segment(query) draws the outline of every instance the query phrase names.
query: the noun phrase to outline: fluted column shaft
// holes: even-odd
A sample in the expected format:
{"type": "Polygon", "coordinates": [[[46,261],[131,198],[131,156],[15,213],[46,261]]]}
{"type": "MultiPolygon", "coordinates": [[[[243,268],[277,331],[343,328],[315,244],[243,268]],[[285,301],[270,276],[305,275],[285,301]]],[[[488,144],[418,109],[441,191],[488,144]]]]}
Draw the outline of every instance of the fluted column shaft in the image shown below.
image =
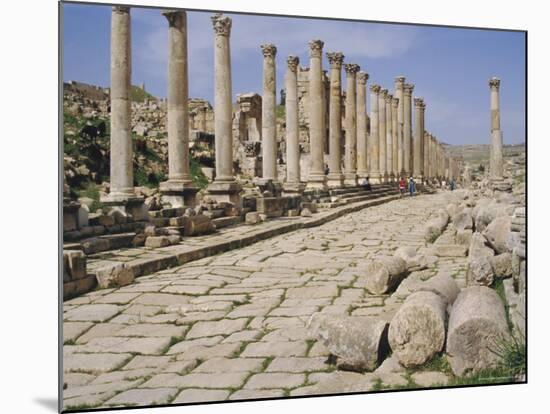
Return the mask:
{"type": "Polygon", "coordinates": [[[370,99],[371,107],[369,144],[370,154],[370,163],[369,168],[371,181],[374,183],[381,183],[381,176],[379,160],[379,94],[381,89],[379,85],[371,85],[370,90],[370,99]]]}
{"type": "Polygon", "coordinates": [[[405,174],[408,176],[412,176],[413,172],[413,157],[412,134],[412,93],[414,89],[414,85],[405,83],[403,92],[404,104],[404,127],[403,131],[404,165],[405,174]]]}
{"type": "Polygon", "coordinates": [[[389,180],[391,181],[396,177],[393,173],[393,132],[392,103],[393,96],[390,94],[388,94],[385,99],[386,113],[386,164],[389,180]]]}
{"type": "Polygon", "coordinates": [[[415,132],[414,137],[413,160],[413,175],[415,179],[421,179],[422,177],[423,160],[422,143],[424,133],[423,126],[423,102],[421,98],[414,98],[415,110],[415,132]]]}
{"type": "Polygon", "coordinates": [[[329,167],[328,182],[328,187],[341,187],[343,184],[343,177],[341,165],[342,159],[341,151],[342,133],[342,90],[341,71],[344,58],[343,54],[339,52],[326,53],[330,66],[330,82],[329,105],[329,158],[328,163],[329,167]]]}
{"type": "Polygon", "coordinates": [[[400,171],[398,163],[399,153],[399,134],[398,111],[398,103],[399,99],[394,96],[391,102],[392,124],[392,149],[393,153],[392,160],[392,172],[394,177],[396,178],[400,176],[400,171]]]}
{"type": "Polygon", "coordinates": [[[366,96],[366,86],[369,76],[366,72],[359,72],[357,76],[357,176],[360,178],[364,178],[368,176],[368,169],[367,160],[368,156],[367,133],[367,119],[366,96]]]}
{"type": "Polygon", "coordinates": [[[398,101],[397,114],[397,169],[398,175],[403,176],[405,175],[404,162],[404,89],[405,77],[400,76],[395,78],[395,96],[398,101]]]}
{"type": "Polygon", "coordinates": [[[286,133],[286,175],[285,191],[292,189],[298,190],[300,182],[300,160],[298,104],[297,87],[297,70],[299,62],[299,58],[291,55],[287,59],[287,69],[285,77],[285,90],[286,94],[285,101],[286,133]]]}
{"type": "Polygon", "coordinates": [[[313,40],[309,42],[310,54],[309,87],[309,98],[310,144],[310,165],[307,188],[326,190],[326,179],[323,160],[324,152],[324,125],[323,116],[324,112],[323,108],[322,61],[322,50],[324,43],[320,40],[313,40]]]}
{"type": "Polygon", "coordinates": [[[277,181],[277,149],[276,126],[276,67],[275,58],[277,50],[274,44],[263,44],[261,46],[263,57],[263,84],[262,107],[262,178],[265,180],[277,181]]]}
{"type": "Polygon", "coordinates": [[[379,96],[379,110],[378,114],[379,120],[379,164],[380,172],[382,176],[382,181],[385,182],[388,180],[388,175],[386,153],[387,142],[386,131],[386,103],[387,89],[381,89],[379,96]]]}
{"type": "Polygon", "coordinates": [[[125,6],[113,6],[111,17],[111,79],[110,98],[111,102],[110,135],[110,184],[109,201],[123,201],[129,198],[135,197],[133,182],[133,155],[131,125],[131,27],[130,8],[125,6]]]}
{"type": "Polygon", "coordinates": [[[492,77],[489,82],[491,98],[491,138],[490,171],[490,175],[492,179],[501,179],[503,176],[503,158],[502,151],[503,143],[502,132],[500,128],[500,106],[499,97],[500,79],[492,77]]]}
{"type": "Polygon", "coordinates": [[[357,128],[356,87],[356,74],[360,69],[358,65],[354,64],[345,64],[346,76],[346,97],[345,120],[346,127],[345,134],[345,165],[344,184],[347,186],[353,186],[357,185],[357,177],[356,173],[357,163],[357,128]]]}

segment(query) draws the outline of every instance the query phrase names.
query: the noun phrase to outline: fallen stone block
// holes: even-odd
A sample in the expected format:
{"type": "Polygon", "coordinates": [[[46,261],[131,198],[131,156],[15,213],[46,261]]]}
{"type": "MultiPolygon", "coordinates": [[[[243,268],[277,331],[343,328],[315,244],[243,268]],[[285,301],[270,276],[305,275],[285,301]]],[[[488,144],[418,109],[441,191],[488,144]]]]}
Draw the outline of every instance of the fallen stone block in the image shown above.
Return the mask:
{"type": "Polygon", "coordinates": [[[427,291],[432,292],[438,295],[443,298],[448,306],[453,304],[457,297],[460,292],[460,288],[458,286],[456,282],[451,276],[439,274],[429,279],[420,285],[418,291],[427,291]]]}
{"type": "Polygon", "coordinates": [[[468,246],[470,245],[472,239],[473,231],[472,229],[466,229],[464,230],[457,230],[456,234],[455,235],[455,242],[458,244],[468,246]]]}
{"type": "Polygon", "coordinates": [[[456,229],[459,230],[473,229],[474,222],[469,209],[468,210],[464,210],[458,213],[452,218],[452,222],[456,229]]]}
{"type": "Polygon", "coordinates": [[[181,236],[179,234],[177,235],[174,234],[166,236],[168,238],[170,245],[174,245],[179,244],[181,240],[181,236]]]}
{"type": "Polygon", "coordinates": [[[476,372],[493,366],[499,359],[495,352],[499,346],[500,341],[509,339],[509,332],[503,303],[498,294],[492,289],[482,286],[472,286],[462,290],[454,304],[450,315],[446,350],[453,373],[458,376],[463,376],[467,371],[476,372]]]}
{"type": "Polygon", "coordinates": [[[197,235],[210,233],[215,231],[215,227],[211,219],[203,215],[198,215],[190,217],[184,217],[184,236],[193,236],[197,235]]]}
{"type": "Polygon", "coordinates": [[[381,257],[374,258],[367,266],[365,270],[366,276],[365,284],[367,289],[370,293],[378,295],[386,293],[400,283],[407,274],[407,269],[406,262],[402,259],[398,257],[391,257],[379,256],[381,257]]]}
{"type": "Polygon", "coordinates": [[[466,276],[466,282],[468,286],[474,285],[481,286],[489,286],[493,284],[494,278],[494,272],[488,257],[478,257],[476,258],[472,258],[468,260],[466,276]]]}
{"type": "Polygon", "coordinates": [[[99,238],[91,238],[81,241],[82,249],[86,255],[97,253],[103,251],[110,250],[111,244],[109,239],[99,238]]]}
{"type": "Polygon", "coordinates": [[[264,214],[268,217],[282,217],[283,213],[286,206],[286,199],[279,197],[258,197],[256,201],[256,208],[258,213],[264,214]]]}
{"type": "Polygon", "coordinates": [[[133,247],[137,247],[144,246],[147,236],[143,233],[137,233],[132,240],[131,244],[133,247]]]}
{"type": "Polygon", "coordinates": [[[471,241],[468,252],[469,258],[470,259],[481,257],[487,257],[492,256],[495,254],[493,249],[487,246],[487,241],[485,237],[479,232],[475,232],[472,236],[471,241]]]}
{"type": "Polygon", "coordinates": [[[493,270],[494,274],[496,278],[501,279],[509,278],[513,276],[512,259],[512,253],[507,252],[495,256],[489,257],[489,261],[493,270]]]}
{"type": "Polygon", "coordinates": [[[514,246],[510,246],[511,221],[511,217],[507,216],[502,216],[494,219],[487,227],[483,233],[489,244],[498,254],[506,252],[511,252],[514,246]]]}
{"type": "Polygon", "coordinates": [[[168,246],[171,244],[168,236],[150,236],[146,238],[145,243],[145,247],[152,248],[159,248],[168,246]]]}
{"type": "Polygon", "coordinates": [[[302,217],[312,217],[312,212],[307,208],[302,208],[300,215],[302,217]]]}
{"type": "Polygon", "coordinates": [[[434,254],[439,257],[467,257],[468,248],[467,246],[455,244],[438,244],[434,246],[434,254]]]}
{"type": "Polygon", "coordinates": [[[422,270],[427,268],[428,265],[426,256],[422,254],[418,253],[417,248],[410,246],[404,246],[399,248],[395,251],[394,256],[403,259],[406,263],[406,267],[409,272],[422,270]]]}
{"type": "Polygon", "coordinates": [[[134,280],[135,276],[132,268],[128,267],[124,263],[119,263],[119,264],[96,270],[95,274],[98,284],[99,288],[109,288],[120,287],[125,286],[131,284],[134,280]]]}
{"type": "Polygon", "coordinates": [[[389,327],[388,338],[391,349],[403,366],[410,367],[422,365],[443,349],[445,341],[446,311],[447,304],[443,298],[437,294],[429,291],[419,291],[410,295],[394,316],[389,327]]]}
{"type": "Polygon", "coordinates": [[[245,215],[245,223],[250,225],[254,225],[259,223],[260,222],[259,213],[257,212],[250,212],[245,215]]]}
{"type": "Polygon", "coordinates": [[[67,281],[76,280],[86,277],[86,257],[83,251],[75,250],[63,250],[64,276],[64,281],[67,275],[67,281]]]}
{"type": "Polygon", "coordinates": [[[444,210],[440,210],[436,213],[435,217],[428,221],[424,233],[425,240],[432,242],[438,237],[442,234],[448,223],[449,217],[448,213],[444,210]]]}
{"type": "Polygon", "coordinates": [[[389,350],[387,339],[388,322],[371,317],[325,315],[317,312],[311,318],[308,325],[310,335],[316,338],[329,350],[331,354],[337,357],[337,366],[343,369],[356,371],[373,370],[383,361],[389,350]]]}

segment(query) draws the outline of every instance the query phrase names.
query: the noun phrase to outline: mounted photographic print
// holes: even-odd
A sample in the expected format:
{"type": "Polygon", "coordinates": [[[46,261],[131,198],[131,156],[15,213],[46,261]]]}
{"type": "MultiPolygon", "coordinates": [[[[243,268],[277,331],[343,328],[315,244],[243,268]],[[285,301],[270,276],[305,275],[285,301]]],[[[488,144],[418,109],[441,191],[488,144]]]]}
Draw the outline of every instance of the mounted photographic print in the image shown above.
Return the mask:
{"type": "Polygon", "coordinates": [[[526,382],[526,31],[487,29],[119,5],[60,2],[60,107],[62,151],[62,273],[60,393],[63,412],[413,390],[526,382]]]}

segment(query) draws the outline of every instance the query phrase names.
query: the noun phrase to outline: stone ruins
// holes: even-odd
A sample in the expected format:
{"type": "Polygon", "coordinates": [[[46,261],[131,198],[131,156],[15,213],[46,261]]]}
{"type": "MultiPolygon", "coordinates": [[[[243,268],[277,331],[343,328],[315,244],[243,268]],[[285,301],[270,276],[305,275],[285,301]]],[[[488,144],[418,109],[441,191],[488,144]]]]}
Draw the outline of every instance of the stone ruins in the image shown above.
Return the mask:
{"type": "MultiPolygon", "coordinates": [[[[500,126],[499,78],[490,79],[490,167],[487,175],[472,174],[472,168],[425,126],[426,101],[413,95],[414,85],[398,75],[392,88],[369,83],[369,74],[358,63],[346,62],[343,52],[326,52],[330,69],[323,71],[324,41],[315,38],[308,43],[309,66],[304,68],[296,55],[280,57],[275,44],[258,45],[263,57],[263,91],[233,95],[230,45],[232,19],[221,14],[213,15],[215,105],[188,96],[187,14],[180,10],[164,10],[169,38],[167,100],[132,102],[130,7],[112,7],[111,44],[111,84],[108,91],[72,82],[66,88],[91,94],[95,103],[65,102],[80,113],[110,113],[110,178],[99,212],[92,212],[64,187],[63,212],[64,360],[65,408],[195,402],[450,385],[458,378],[499,366],[499,345],[525,340],[525,287],[526,283],[525,186],[519,185],[510,171],[516,168],[505,154],[500,126]],[[167,160],[167,174],[157,189],[135,190],[134,135],[158,141],[167,160]],[[192,157],[211,158],[210,178],[204,191],[194,183],[191,172],[192,157]],[[417,197],[400,194],[398,181],[414,179],[417,197]],[[284,90],[284,117],[278,116],[277,87],[284,90]],[[284,85],[276,85],[276,65],[285,65],[284,85]]],[[[523,381],[523,373],[516,372],[506,380],[523,381]]]]}

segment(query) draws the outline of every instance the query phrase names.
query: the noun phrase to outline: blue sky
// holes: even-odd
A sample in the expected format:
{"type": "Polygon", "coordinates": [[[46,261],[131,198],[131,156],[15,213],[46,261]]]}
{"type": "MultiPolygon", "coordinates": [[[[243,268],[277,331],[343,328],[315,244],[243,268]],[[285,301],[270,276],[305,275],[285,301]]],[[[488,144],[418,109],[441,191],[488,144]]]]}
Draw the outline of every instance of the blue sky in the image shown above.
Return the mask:
{"type": "MultiPolygon", "coordinates": [[[[393,90],[395,76],[402,75],[415,85],[414,96],[423,96],[426,103],[426,129],[448,144],[488,143],[490,124],[488,78],[498,76],[501,80],[501,123],[505,144],[524,142],[525,74],[525,34],[517,32],[446,28],[408,25],[227,14],[234,19],[231,39],[233,94],[252,92],[262,93],[262,57],[260,45],[268,42],[277,45],[277,89],[282,89],[287,55],[294,54],[300,57],[302,65],[308,66],[308,40],[318,38],[325,42],[324,51],[342,51],[346,62],[359,64],[370,76],[369,83],[377,83],[393,90]]],[[[109,86],[110,24],[110,6],[63,4],[63,76],[65,81],[76,80],[102,86],[109,86]]],[[[167,22],[157,9],[132,8],[132,82],[137,85],[145,81],[146,89],[155,96],[164,97],[166,93],[167,63],[167,22]]],[[[213,30],[210,20],[211,12],[188,12],[189,80],[190,96],[206,98],[213,103],[213,30]]],[[[325,55],[323,69],[329,68],[325,55]]]]}

